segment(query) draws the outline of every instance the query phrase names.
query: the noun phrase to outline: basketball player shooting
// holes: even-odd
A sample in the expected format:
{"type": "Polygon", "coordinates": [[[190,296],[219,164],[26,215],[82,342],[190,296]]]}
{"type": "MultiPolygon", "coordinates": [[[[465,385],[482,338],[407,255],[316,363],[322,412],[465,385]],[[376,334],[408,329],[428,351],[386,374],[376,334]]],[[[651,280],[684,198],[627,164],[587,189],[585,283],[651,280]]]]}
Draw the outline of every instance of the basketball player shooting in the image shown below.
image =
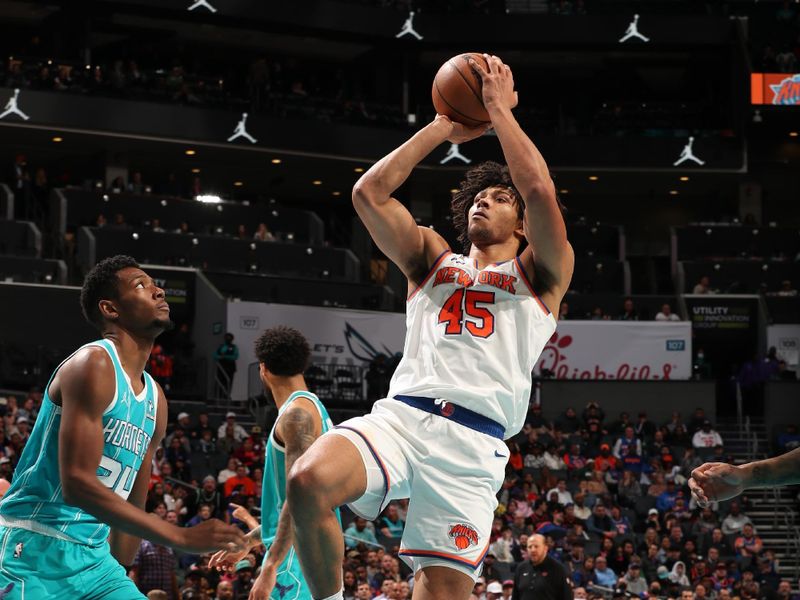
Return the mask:
{"type": "Polygon", "coordinates": [[[144,600],[122,566],[131,564],[142,538],[192,553],[239,548],[246,542],[240,529],[212,518],[193,528],[176,527],[143,510],[150,479],[152,455],[164,436],[167,419],[167,403],[163,390],[144,369],[156,337],[171,325],[165,294],[131,257],[117,256],[101,260],[87,275],[81,291],[81,303],[85,317],[102,332],[102,338],[79,348],[57,367],[46,387],[41,411],[17,465],[12,485],[0,504],[0,588],[7,589],[6,600],[42,599],[46,598],[144,600]]]}
{"type": "Polygon", "coordinates": [[[417,226],[410,212],[392,196],[419,162],[443,142],[464,143],[485,133],[489,124],[469,128],[441,115],[365,173],[353,188],[353,205],[379,247],[408,277],[407,326],[404,355],[392,379],[389,397],[375,403],[372,413],[347,421],[318,439],[295,463],[288,481],[288,500],[295,528],[295,546],[314,599],[342,599],[343,534],[333,510],[346,502],[357,515],[374,520],[392,498],[411,498],[399,554],[415,572],[414,600],[468,599],[488,548],[496,494],[503,482],[508,453],[504,440],[520,431],[528,408],[533,364],[556,327],[556,315],[546,307],[558,307],[572,276],[574,257],[546,161],[512,116],[517,99],[511,70],[498,57],[485,55],[487,67],[471,62],[482,80],[482,99],[498,137],[508,166],[488,162],[468,171],[452,201],[454,221],[468,250],[466,255],[452,253],[444,239],[431,229],[417,226]]]}

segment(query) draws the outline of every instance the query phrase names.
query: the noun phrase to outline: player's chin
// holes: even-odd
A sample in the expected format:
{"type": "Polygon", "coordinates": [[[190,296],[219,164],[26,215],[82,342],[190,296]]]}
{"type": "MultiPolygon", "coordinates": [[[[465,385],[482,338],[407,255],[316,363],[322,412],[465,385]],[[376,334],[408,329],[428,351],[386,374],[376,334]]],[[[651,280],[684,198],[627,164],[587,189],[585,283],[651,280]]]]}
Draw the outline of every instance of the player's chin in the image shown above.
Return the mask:
{"type": "Polygon", "coordinates": [[[153,329],[156,329],[162,331],[168,331],[173,330],[175,326],[174,322],[169,319],[169,317],[158,317],[153,320],[152,325],[153,329]]]}

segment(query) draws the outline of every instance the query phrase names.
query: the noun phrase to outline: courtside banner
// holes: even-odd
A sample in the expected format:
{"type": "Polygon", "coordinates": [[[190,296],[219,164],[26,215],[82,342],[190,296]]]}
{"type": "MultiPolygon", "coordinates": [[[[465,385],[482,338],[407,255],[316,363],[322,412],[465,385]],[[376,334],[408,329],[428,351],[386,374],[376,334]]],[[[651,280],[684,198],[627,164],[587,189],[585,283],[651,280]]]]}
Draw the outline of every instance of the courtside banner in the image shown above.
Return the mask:
{"type": "Polygon", "coordinates": [[[778,74],[772,73],[751,73],[751,103],[755,105],[787,105],[800,106],[800,74],[782,73],[778,74]]]}
{"type": "Polygon", "coordinates": [[[256,361],[254,343],[258,336],[266,329],[280,325],[290,326],[300,331],[309,341],[312,353],[312,362],[317,363],[367,366],[378,353],[390,356],[403,351],[406,327],[405,314],[319,307],[286,305],[251,302],[229,302],[227,310],[228,331],[235,335],[234,343],[239,347],[239,357],[232,395],[238,399],[247,398],[247,378],[248,366],[256,361]]]}
{"type": "Polygon", "coordinates": [[[556,379],[632,380],[688,380],[692,375],[691,326],[688,322],[560,321],[556,332],[549,341],[536,364],[535,373],[542,375],[552,374],[556,379]]]}

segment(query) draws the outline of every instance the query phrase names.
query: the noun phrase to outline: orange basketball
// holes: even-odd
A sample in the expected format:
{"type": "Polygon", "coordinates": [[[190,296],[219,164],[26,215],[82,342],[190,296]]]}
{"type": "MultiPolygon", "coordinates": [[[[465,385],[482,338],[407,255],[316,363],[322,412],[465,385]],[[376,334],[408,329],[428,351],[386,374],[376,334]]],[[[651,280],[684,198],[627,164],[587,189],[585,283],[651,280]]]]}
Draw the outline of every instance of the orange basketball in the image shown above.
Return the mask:
{"type": "Polygon", "coordinates": [[[487,69],[487,63],[482,54],[476,53],[464,53],[450,59],[441,66],[434,79],[432,89],[432,100],[437,113],[447,115],[450,119],[471,127],[489,123],[490,118],[484,106],[482,98],[482,83],[479,73],[467,62],[471,58],[487,69]]]}

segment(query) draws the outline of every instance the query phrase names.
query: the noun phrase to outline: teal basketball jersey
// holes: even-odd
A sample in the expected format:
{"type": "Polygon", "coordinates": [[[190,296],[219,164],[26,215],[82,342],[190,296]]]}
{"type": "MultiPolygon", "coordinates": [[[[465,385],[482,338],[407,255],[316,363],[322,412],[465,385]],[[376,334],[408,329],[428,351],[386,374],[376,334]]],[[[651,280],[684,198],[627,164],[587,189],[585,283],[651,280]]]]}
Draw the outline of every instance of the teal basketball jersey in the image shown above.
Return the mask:
{"type": "MultiPolygon", "coordinates": [[[[286,462],[285,449],[275,439],[275,426],[273,426],[266,444],[262,489],[261,514],[262,540],[268,552],[276,534],[281,511],[286,498],[286,462]]],[[[282,600],[311,600],[311,596],[305,583],[294,549],[292,547],[283,562],[277,570],[276,586],[271,597],[282,600]]],[[[332,420],[317,396],[309,391],[297,391],[291,394],[278,413],[278,419],[297,398],[302,397],[312,401],[321,416],[321,435],[333,428],[332,420]]],[[[341,521],[338,509],[336,509],[337,518],[341,521]]]]}
{"type": "MultiPolygon", "coordinates": [[[[18,463],[11,486],[0,504],[0,525],[25,529],[64,540],[95,547],[103,545],[108,537],[110,530],[109,526],[77,507],[67,504],[63,499],[59,468],[59,433],[62,408],[53,403],[48,393],[52,379],[67,359],[54,372],[45,390],[41,411],[18,463]]],[[[138,396],[134,393],[128,376],[122,368],[114,343],[104,338],[81,347],[96,346],[103,348],[110,355],[115,371],[116,391],[102,417],[104,442],[103,454],[97,469],[97,476],[101,483],[126,500],[129,495],[155,430],[158,401],[157,385],[148,373],[144,374],[145,387],[138,396]]]]}

